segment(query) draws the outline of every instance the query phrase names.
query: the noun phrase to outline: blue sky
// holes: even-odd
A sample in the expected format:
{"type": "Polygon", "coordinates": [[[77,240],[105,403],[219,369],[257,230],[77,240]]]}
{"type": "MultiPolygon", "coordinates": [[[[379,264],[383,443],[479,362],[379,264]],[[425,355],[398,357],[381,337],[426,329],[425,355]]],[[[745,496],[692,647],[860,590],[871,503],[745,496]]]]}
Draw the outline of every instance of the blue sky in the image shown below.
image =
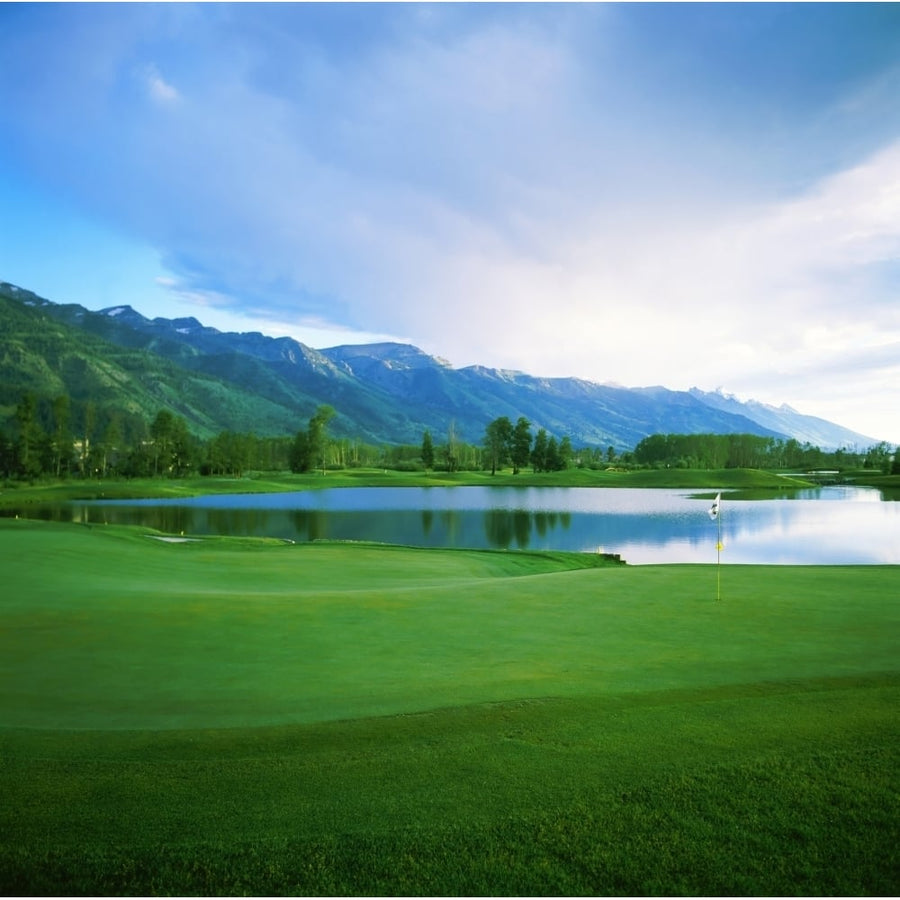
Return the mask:
{"type": "Polygon", "coordinates": [[[290,335],[314,347],[396,338],[462,366],[472,363],[635,386],[702,387],[822,416],[877,438],[900,442],[900,4],[89,4],[0,4],[3,65],[0,71],[0,277],[58,302],[77,302],[94,309],[128,302],[148,317],[192,315],[218,328],[290,335]]]}

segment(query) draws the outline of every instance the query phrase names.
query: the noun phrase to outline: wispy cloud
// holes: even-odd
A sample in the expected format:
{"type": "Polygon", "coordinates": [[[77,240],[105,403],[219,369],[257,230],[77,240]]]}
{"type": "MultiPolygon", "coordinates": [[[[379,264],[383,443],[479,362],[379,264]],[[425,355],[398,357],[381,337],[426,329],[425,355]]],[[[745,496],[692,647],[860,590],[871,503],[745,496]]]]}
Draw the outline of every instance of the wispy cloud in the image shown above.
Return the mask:
{"type": "Polygon", "coordinates": [[[23,10],[13,56],[44,48],[54,66],[16,82],[0,77],[0,121],[15,138],[2,152],[11,162],[120,231],[157,249],[167,271],[169,297],[210,311],[293,327],[300,336],[394,335],[452,360],[636,384],[722,386],[801,407],[857,383],[875,406],[899,405],[890,349],[900,338],[896,292],[900,260],[900,18],[890,5],[468,4],[460,5],[152,5],[128,7],[23,10]],[[67,42],[63,20],[77,30],[77,42],[67,42]]]}
{"type": "Polygon", "coordinates": [[[163,78],[155,65],[149,64],[145,69],[143,74],[148,93],[151,99],[159,103],[166,104],[172,103],[180,99],[180,95],[177,89],[163,78]]]}

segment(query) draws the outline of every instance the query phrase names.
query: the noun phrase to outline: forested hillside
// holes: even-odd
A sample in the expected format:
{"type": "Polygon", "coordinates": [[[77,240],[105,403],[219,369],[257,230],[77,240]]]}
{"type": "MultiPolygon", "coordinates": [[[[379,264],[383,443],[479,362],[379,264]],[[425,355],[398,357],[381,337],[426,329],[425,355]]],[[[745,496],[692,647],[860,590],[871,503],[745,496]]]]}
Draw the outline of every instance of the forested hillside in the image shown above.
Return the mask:
{"type": "Polygon", "coordinates": [[[69,397],[70,419],[79,432],[91,418],[103,424],[118,418],[123,434],[131,438],[133,429],[141,430],[139,422],[151,421],[160,409],[168,409],[186,418],[194,434],[205,438],[219,431],[225,421],[236,430],[255,430],[265,433],[287,433],[297,426],[298,420],[276,403],[210,372],[192,371],[146,349],[125,347],[66,324],[47,314],[42,306],[9,298],[8,292],[0,291],[0,320],[3,334],[0,343],[0,421],[9,421],[26,391],[43,401],[62,396],[69,397]]]}
{"type": "Polygon", "coordinates": [[[427,430],[437,443],[481,446],[487,426],[500,416],[515,422],[522,418],[557,441],[567,437],[573,446],[622,454],[652,434],[745,434],[804,443],[812,422],[826,450],[842,445],[859,450],[875,440],[786,409],[778,410],[699,392],[672,391],[662,387],[631,389],[570,378],[539,378],[523,373],[473,366],[459,369],[412,346],[386,343],[315,350],[291,338],[271,338],[259,333],[226,334],[192,319],[149,319],[125,304],[94,312],[79,305],[54,303],[17,286],[0,282],[0,427],[15,431],[23,397],[30,393],[36,421],[48,434],[59,428],[53,404],[64,404],[67,429],[96,441],[109,428],[131,446],[138,444],[161,410],[183,420],[190,436],[204,440],[225,432],[275,439],[295,435],[324,404],[334,409],[330,432],[349,446],[418,445],[427,430]]]}

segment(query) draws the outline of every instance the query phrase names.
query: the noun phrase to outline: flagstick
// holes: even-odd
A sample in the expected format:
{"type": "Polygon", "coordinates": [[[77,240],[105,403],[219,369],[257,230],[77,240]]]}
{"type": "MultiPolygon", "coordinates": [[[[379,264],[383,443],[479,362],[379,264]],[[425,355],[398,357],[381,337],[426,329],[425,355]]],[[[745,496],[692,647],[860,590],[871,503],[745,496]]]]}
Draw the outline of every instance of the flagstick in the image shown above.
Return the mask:
{"type": "Polygon", "coordinates": [[[717,557],[717,566],[716,570],[717,578],[717,593],[716,600],[721,600],[720,579],[720,555],[722,547],[721,538],[721,492],[718,492],[708,512],[710,518],[716,519],[717,529],[717,539],[716,543],[717,557]]]}
{"type": "Polygon", "coordinates": [[[720,556],[722,544],[721,543],[721,504],[718,509],[718,513],[716,517],[717,527],[717,542],[716,546],[717,552],[717,601],[721,601],[720,582],[720,556]]]}

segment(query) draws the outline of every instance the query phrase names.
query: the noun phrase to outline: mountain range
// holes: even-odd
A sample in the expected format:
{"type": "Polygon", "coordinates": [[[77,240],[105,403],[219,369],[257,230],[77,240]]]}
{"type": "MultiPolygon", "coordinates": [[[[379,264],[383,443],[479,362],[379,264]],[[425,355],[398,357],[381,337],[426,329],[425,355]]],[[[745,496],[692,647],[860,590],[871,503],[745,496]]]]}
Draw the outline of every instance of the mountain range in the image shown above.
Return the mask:
{"type": "Polygon", "coordinates": [[[474,365],[459,369],[410,345],[395,343],[338,346],[318,351],[288,337],[273,338],[259,333],[228,333],[204,325],[195,318],[147,318],[126,304],[91,312],[81,305],[52,302],[20,287],[0,281],[0,423],[11,416],[25,389],[43,396],[69,395],[74,405],[88,402],[151,419],[162,407],[184,417],[192,431],[204,438],[223,430],[253,431],[260,435],[289,435],[303,427],[319,405],[330,404],[338,413],[329,428],[334,434],[373,443],[420,443],[427,428],[439,444],[452,428],[458,440],[480,444],[487,424],[498,416],[523,417],[552,435],[569,437],[574,445],[631,450],[642,438],[654,433],[749,433],[813,444],[824,449],[869,447],[878,441],[826,420],[801,414],[787,406],[775,407],[700,390],[676,391],[662,387],[628,388],[573,378],[540,378],[521,372],[474,365]]]}

